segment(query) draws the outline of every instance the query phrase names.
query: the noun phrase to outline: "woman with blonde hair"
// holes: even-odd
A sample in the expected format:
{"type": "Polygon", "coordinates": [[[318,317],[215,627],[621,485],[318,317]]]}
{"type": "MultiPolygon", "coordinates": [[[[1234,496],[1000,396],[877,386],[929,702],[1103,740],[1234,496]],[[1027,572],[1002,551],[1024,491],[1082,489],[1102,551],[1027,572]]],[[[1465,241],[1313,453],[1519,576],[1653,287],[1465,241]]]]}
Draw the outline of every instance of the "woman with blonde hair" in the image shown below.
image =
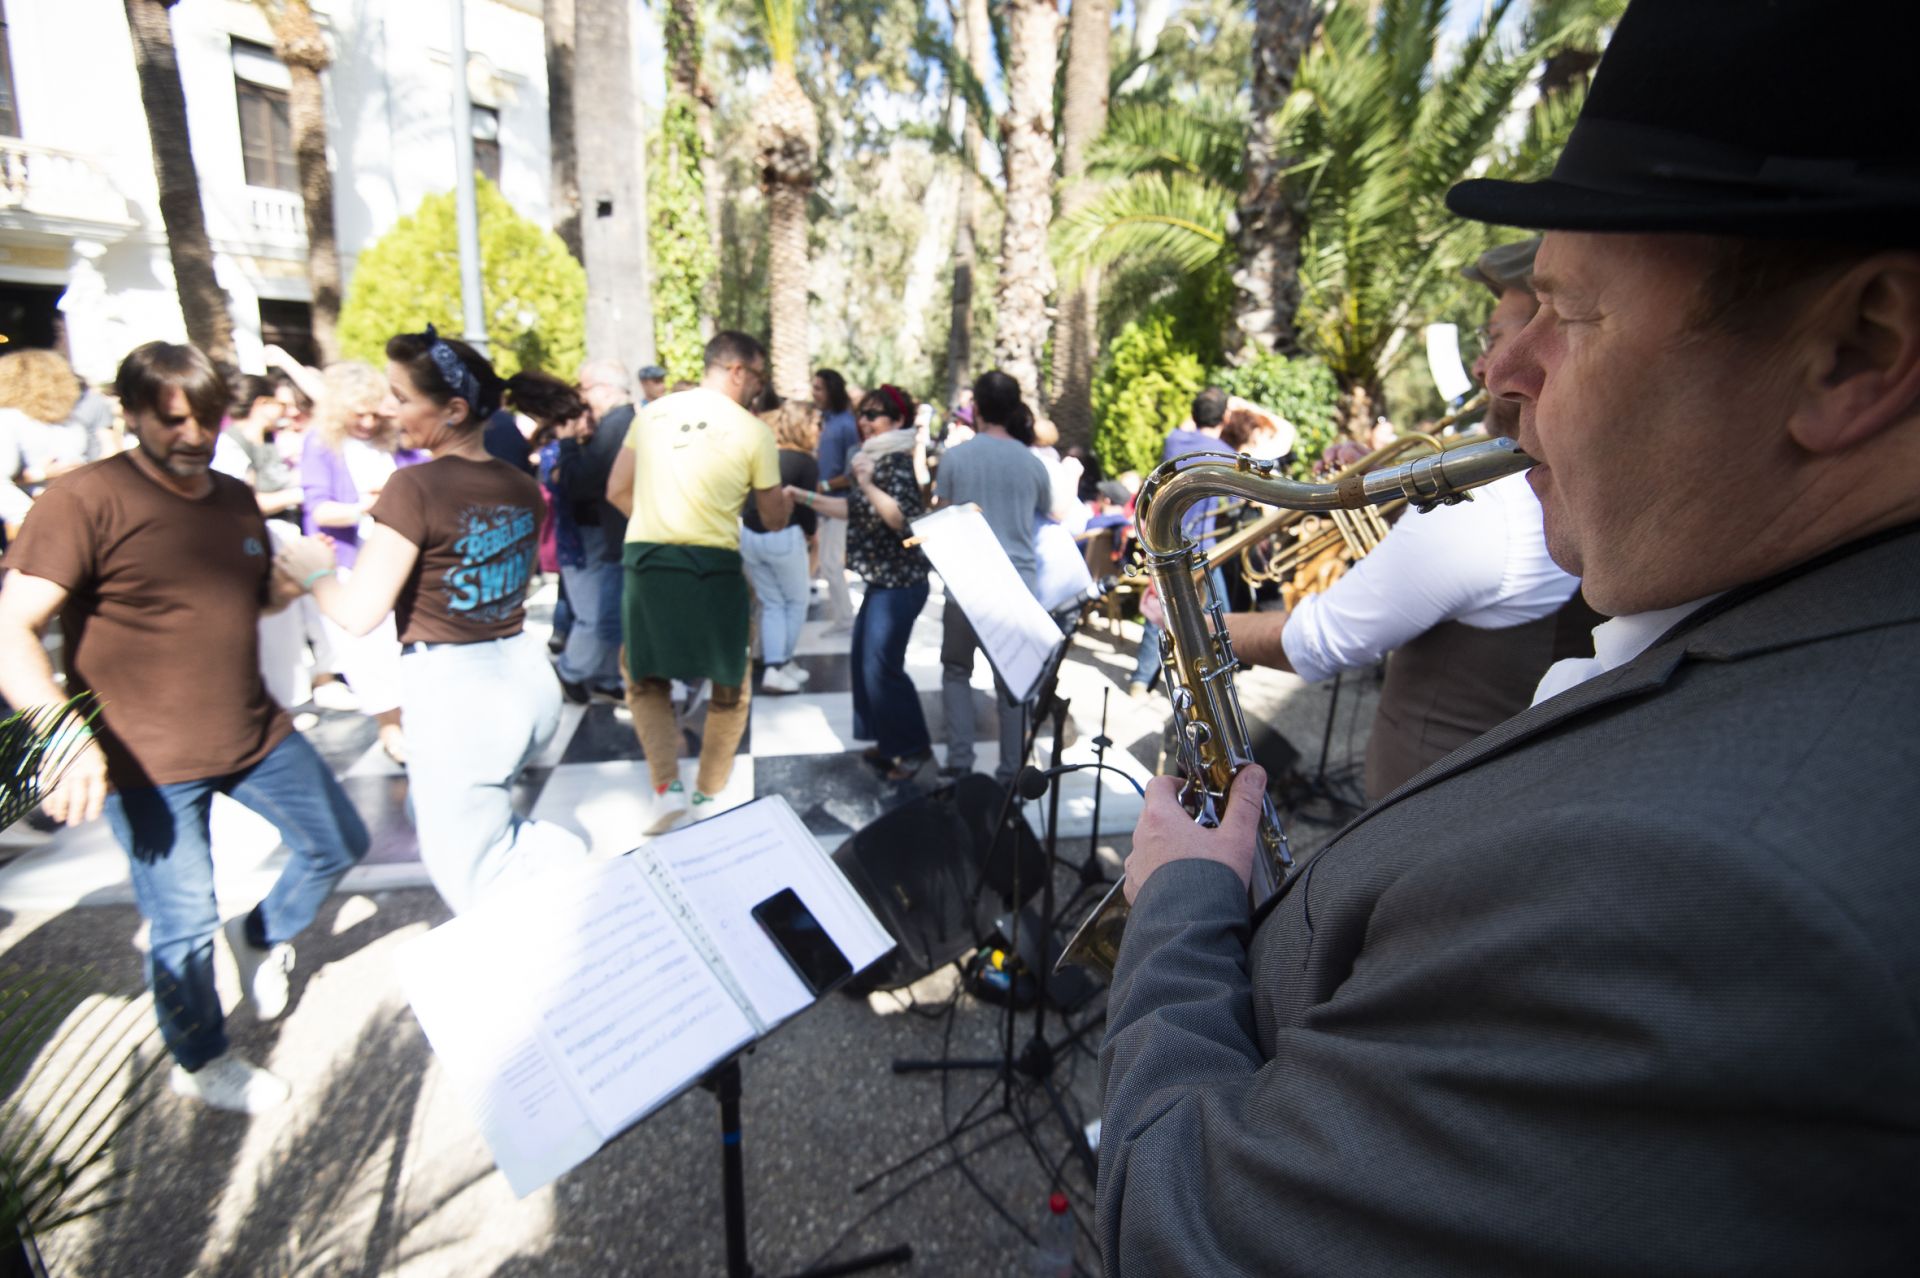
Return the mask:
{"type": "Polygon", "coordinates": [[[87,431],[69,420],[83,387],[65,360],[52,350],[23,350],[0,357],[0,521],[17,526],[33,503],[29,491],[86,461],[87,431]]]}
{"type": "MultiPolygon", "coordinates": [[[[816,534],[816,519],[810,508],[795,508],[785,529],[767,533],[751,493],[742,508],[741,558],[760,610],[760,641],[765,670],[760,687],[764,692],[793,693],[801,691],[809,678],[806,671],[790,664],[807,614],[810,596],[809,543],[816,534]]],[[[819,486],[819,470],[814,451],[819,437],[818,415],[811,406],[798,400],[788,400],[759,415],[771,427],[778,447],[781,484],[811,490],[819,486]]]]}
{"type": "MultiPolygon", "coordinates": [[[[343,581],[351,574],[363,535],[372,528],[368,515],[395,469],[421,461],[421,454],[404,448],[395,420],[381,410],[388,395],[387,380],[369,364],[352,360],[327,366],[314,407],[312,427],[306,432],[299,468],[303,499],[303,529],[308,535],[325,534],[332,542],[343,581]]],[[[406,761],[400,723],[400,649],[391,618],[361,637],[353,637],[329,621],[325,626],[336,666],[357,697],[360,711],[378,720],[380,744],[397,763],[406,761]]]]}

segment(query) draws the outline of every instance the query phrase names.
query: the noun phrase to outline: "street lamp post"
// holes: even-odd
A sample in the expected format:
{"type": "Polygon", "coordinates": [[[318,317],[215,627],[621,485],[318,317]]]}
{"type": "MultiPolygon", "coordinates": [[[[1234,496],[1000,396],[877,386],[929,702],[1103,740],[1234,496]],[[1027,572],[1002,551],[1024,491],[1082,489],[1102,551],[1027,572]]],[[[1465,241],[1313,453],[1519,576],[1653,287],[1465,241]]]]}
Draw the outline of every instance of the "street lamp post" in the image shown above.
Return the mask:
{"type": "Polygon", "coordinates": [[[481,279],[473,146],[472,109],[467,75],[468,65],[464,18],[464,0],[449,0],[450,14],[457,237],[462,287],[464,339],[484,354],[488,352],[481,279]]]}

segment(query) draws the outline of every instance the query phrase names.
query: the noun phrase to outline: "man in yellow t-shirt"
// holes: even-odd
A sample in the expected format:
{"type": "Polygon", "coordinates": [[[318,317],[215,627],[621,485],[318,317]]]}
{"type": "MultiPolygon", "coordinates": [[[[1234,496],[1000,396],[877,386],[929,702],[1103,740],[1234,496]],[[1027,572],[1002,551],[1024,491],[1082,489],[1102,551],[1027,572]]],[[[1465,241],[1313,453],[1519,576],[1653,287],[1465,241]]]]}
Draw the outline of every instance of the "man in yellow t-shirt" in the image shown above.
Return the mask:
{"type": "Polygon", "coordinates": [[[663,833],[688,814],[704,815],[729,778],[748,715],[749,594],[738,551],[740,511],[750,491],[769,532],[785,527],[792,510],[779,476],[777,447],[769,427],[744,409],[765,383],[768,357],[760,341],[730,330],[716,335],[706,346],[703,384],[656,400],[636,416],[608,480],[607,500],[629,517],[624,549],[623,626],[630,706],[655,793],[656,811],[646,833],[663,833]],[[711,681],[710,702],[691,805],[678,775],[679,734],[671,702],[670,681],[711,681]]]}

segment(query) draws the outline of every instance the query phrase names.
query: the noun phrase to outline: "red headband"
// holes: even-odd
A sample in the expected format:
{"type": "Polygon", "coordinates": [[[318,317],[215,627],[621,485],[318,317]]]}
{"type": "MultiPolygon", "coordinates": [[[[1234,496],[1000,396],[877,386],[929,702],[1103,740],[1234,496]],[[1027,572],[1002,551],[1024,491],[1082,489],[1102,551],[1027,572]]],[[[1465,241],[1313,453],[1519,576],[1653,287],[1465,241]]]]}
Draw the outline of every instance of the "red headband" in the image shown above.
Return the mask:
{"type": "Polygon", "coordinates": [[[911,399],[904,391],[892,384],[884,384],[878,388],[878,392],[888,398],[895,406],[897,410],[895,416],[904,423],[911,418],[911,399]]]}

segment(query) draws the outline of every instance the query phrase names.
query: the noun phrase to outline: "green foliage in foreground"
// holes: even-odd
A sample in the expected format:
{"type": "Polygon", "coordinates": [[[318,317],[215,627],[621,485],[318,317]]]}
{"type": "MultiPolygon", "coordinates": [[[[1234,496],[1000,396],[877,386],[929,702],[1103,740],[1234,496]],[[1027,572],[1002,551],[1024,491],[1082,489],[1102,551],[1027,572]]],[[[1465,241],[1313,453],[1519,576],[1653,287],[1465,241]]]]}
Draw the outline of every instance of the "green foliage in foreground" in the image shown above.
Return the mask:
{"type": "Polygon", "coordinates": [[[1206,384],[1206,365],[1180,337],[1174,316],[1162,313],[1126,323],[1109,347],[1091,390],[1095,417],[1094,449],[1104,473],[1113,475],[1132,470],[1144,476],[1160,463],[1162,444],[1169,430],[1188,416],[1193,398],[1206,384]]]}
{"type": "MultiPolygon", "coordinates": [[[[484,314],[493,365],[503,378],[523,369],[541,369],[570,380],[585,356],[586,273],[553,231],[519,214],[490,181],[476,178],[484,314]]],[[[463,320],[454,195],[451,191],[426,197],[418,207],[360,255],[341,312],[338,337],[343,356],[383,366],[385,342],[396,333],[422,331],[430,322],[448,336],[462,333],[463,320]]]]}

